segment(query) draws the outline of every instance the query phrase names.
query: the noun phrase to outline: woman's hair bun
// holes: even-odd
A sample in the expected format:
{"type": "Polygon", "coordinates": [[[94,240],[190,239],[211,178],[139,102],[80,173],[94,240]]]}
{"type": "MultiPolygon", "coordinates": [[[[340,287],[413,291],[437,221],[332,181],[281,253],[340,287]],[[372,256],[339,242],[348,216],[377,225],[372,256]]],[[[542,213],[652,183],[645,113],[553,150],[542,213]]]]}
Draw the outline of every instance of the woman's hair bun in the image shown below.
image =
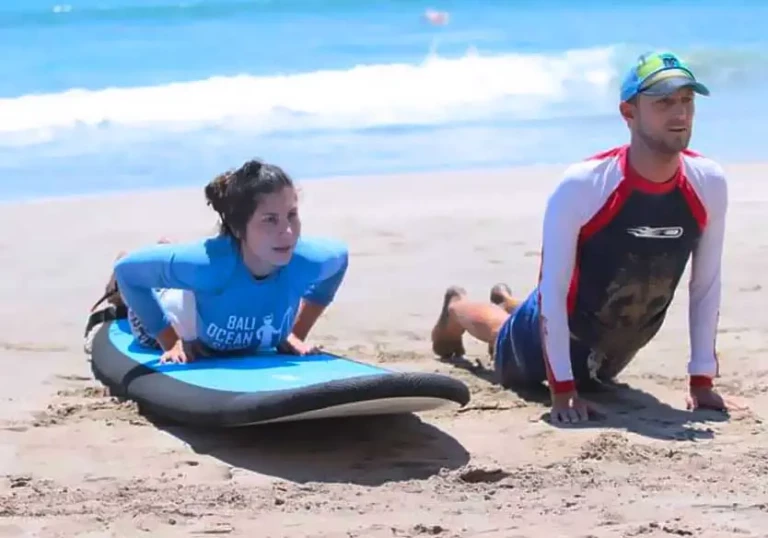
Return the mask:
{"type": "Polygon", "coordinates": [[[221,214],[225,212],[225,201],[227,198],[227,190],[231,181],[232,175],[229,171],[225,173],[221,174],[207,184],[204,191],[207,202],[217,213],[221,214]]]}

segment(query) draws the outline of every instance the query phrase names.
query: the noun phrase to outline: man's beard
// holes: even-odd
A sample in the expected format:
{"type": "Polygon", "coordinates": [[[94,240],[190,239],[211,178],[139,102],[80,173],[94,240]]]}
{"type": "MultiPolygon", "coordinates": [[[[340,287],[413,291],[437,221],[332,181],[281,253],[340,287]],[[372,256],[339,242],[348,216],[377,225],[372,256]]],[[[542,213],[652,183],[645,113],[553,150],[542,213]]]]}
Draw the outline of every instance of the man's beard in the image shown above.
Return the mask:
{"type": "Polygon", "coordinates": [[[691,137],[691,131],[689,130],[671,140],[665,140],[660,137],[654,137],[648,134],[640,127],[637,132],[643,142],[650,150],[663,155],[672,156],[676,155],[688,147],[691,137]]]}

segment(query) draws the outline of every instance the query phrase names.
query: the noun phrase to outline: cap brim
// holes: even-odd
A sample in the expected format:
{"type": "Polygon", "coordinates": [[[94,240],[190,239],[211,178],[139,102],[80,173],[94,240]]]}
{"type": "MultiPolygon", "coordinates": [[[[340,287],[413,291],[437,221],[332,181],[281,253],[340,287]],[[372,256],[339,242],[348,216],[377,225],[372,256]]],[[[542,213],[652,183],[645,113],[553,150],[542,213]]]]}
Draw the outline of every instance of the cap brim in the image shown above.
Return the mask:
{"type": "Polygon", "coordinates": [[[688,77],[678,76],[663,79],[654,83],[639,93],[650,96],[666,96],[671,94],[684,87],[688,87],[700,95],[709,96],[710,92],[706,86],[688,77]]]}

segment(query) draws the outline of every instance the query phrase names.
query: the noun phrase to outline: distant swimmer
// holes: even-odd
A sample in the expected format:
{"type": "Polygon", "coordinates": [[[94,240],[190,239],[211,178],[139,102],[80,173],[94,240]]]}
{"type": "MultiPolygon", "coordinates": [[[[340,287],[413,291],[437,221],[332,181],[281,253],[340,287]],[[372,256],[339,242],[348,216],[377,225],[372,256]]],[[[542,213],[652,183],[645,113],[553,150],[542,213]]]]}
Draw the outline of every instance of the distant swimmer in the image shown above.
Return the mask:
{"type": "Polygon", "coordinates": [[[449,22],[449,16],[448,12],[444,11],[440,11],[431,9],[427,9],[424,14],[424,18],[431,24],[437,26],[447,25],[449,22]]]}

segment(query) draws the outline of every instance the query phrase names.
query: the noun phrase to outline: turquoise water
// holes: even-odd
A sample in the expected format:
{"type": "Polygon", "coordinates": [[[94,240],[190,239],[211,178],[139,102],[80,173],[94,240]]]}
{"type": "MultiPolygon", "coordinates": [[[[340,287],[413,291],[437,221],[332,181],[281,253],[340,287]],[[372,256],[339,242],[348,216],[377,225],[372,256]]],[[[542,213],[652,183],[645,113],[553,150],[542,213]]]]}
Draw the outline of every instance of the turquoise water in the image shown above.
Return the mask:
{"type": "Polygon", "coordinates": [[[565,162],[623,142],[627,131],[616,113],[618,78],[637,54],[651,48],[671,48],[687,58],[714,94],[700,100],[693,147],[722,160],[762,160],[762,127],[768,117],[761,99],[768,84],[768,1],[676,0],[614,3],[606,0],[447,0],[433,3],[410,0],[75,0],[67,1],[5,0],[0,7],[0,200],[127,189],[201,185],[216,173],[254,155],[279,163],[298,178],[565,162]],[[422,14],[429,8],[448,11],[451,21],[442,27],[428,24],[422,14]]]}

